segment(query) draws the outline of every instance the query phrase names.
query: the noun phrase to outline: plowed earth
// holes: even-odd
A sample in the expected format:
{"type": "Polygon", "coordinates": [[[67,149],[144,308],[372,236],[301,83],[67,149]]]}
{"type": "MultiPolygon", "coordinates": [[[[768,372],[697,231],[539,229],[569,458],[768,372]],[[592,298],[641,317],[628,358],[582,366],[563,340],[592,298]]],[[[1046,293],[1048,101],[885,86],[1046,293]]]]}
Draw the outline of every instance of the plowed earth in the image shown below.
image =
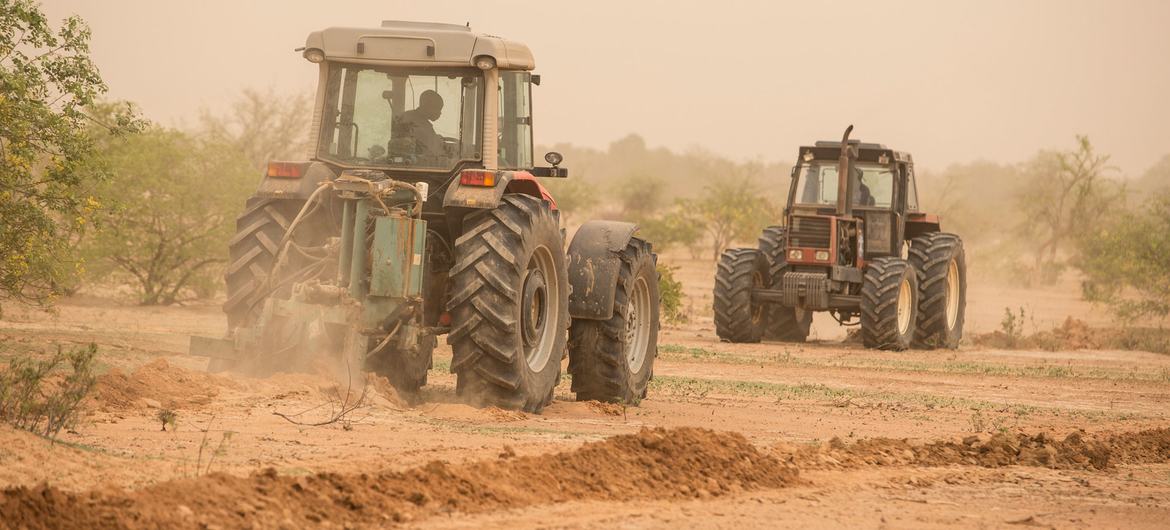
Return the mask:
{"type": "MultiPolygon", "coordinates": [[[[557,388],[555,401],[540,415],[465,406],[456,398],[447,349],[441,346],[422,397],[400,397],[378,379],[361,395],[348,382],[313,374],[284,374],[262,379],[205,372],[206,360],[185,355],[189,334],[222,334],[224,318],[215,304],[178,308],[144,308],[78,299],[66,301],[54,316],[8,306],[0,327],[0,361],[12,354],[96,341],[103,374],[76,429],[53,440],[0,428],[0,526],[13,528],[198,527],[614,528],[937,527],[1164,527],[1170,511],[1170,356],[1107,350],[1009,351],[966,346],[957,351],[875,352],[839,342],[842,331],[817,317],[815,343],[727,345],[716,341],[701,306],[693,323],[664,330],[649,397],[637,407],[573,401],[567,379],[557,388]],[[352,414],[318,427],[294,424],[276,413],[306,424],[328,421],[345,395],[366,397],[352,414]],[[164,409],[175,414],[173,425],[162,422],[164,409]]],[[[1025,303],[1040,326],[1057,325],[1070,316],[1098,326],[1101,319],[1069,295],[1051,292],[1017,293],[1017,300],[991,289],[972,292],[968,333],[993,331],[1005,306],[1025,303]]],[[[694,305],[710,304],[705,271],[691,267],[683,277],[694,305]]]]}

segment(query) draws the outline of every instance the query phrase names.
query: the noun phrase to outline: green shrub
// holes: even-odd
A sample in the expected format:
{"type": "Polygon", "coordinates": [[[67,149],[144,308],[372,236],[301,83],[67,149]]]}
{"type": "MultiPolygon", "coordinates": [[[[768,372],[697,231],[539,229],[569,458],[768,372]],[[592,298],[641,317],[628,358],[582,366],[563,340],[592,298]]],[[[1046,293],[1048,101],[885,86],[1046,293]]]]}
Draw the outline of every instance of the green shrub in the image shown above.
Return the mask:
{"type": "Polygon", "coordinates": [[[658,277],[661,317],[668,323],[681,323],[687,321],[687,316],[683,311],[682,305],[683,301],[682,283],[674,278],[674,269],[660,262],[656,266],[658,277]]]}
{"type": "Polygon", "coordinates": [[[48,437],[56,436],[62,429],[74,427],[79,417],[80,404],[95,384],[94,361],[97,349],[95,344],[66,352],[59,347],[55,354],[45,360],[37,360],[27,357],[16,357],[0,374],[0,420],[15,427],[48,437]],[[72,371],[59,377],[54,373],[63,364],[68,364],[72,371]]]}

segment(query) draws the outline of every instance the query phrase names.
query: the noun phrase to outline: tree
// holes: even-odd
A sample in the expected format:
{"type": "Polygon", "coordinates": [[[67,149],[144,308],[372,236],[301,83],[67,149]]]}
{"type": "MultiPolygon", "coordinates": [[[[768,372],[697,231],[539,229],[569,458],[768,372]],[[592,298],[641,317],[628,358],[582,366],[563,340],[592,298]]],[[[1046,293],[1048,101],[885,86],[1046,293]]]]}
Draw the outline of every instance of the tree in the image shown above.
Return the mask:
{"type": "Polygon", "coordinates": [[[599,200],[596,188],[585,183],[583,174],[564,179],[547,179],[541,182],[549,191],[556,201],[564,223],[569,224],[570,219],[576,219],[580,215],[588,212],[598,204],[599,200]]]}
{"type": "Polygon", "coordinates": [[[219,284],[220,263],[226,262],[226,243],[232,235],[235,215],[241,203],[255,185],[255,171],[241,154],[220,142],[154,126],[142,133],[113,144],[103,158],[114,174],[97,191],[98,200],[111,205],[99,219],[100,227],[84,242],[83,251],[93,262],[94,276],[101,278],[113,273],[128,274],[138,286],[141,304],[147,305],[176,303],[190,289],[206,294],[219,284]]]}
{"type": "Polygon", "coordinates": [[[1016,197],[1023,216],[1020,227],[1021,234],[1032,241],[1032,251],[1034,258],[1033,277],[1050,283],[1057,278],[1063,266],[1060,252],[1066,243],[1096,224],[1122,195],[1115,184],[1103,175],[1114,168],[1108,165],[1109,156],[1097,153],[1086,136],[1077,136],[1078,147],[1071,151],[1041,152],[1028,165],[1026,170],[1029,180],[1020,190],[1016,197]]]}
{"type": "Polygon", "coordinates": [[[703,234],[703,227],[685,208],[685,203],[661,215],[639,220],[640,236],[653,243],[656,250],[663,251],[676,246],[682,246],[689,249],[695,247],[703,234]]]}
{"type": "Polygon", "coordinates": [[[309,134],[312,121],[313,103],[309,93],[304,93],[282,96],[270,88],[265,91],[245,89],[231,107],[229,112],[223,115],[215,115],[204,109],[200,118],[202,132],[212,141],[232,147],[248,160],[253,168],[262,171],[270,160],[298,160],[306,157],[310,149],[309,134]]]}
{"type": "Polygon", "coordinates": [[[1170,314],[1170,236],[1170,189],[1165,189],[1146,202],[1140,210],[1133,212],[1126,211],[1093,227],[1078,240],[1079,258],[1073,263],[1087,276],[1083,285],[1084,297],[1088,300],[1107,303],[1120,318],[1137,318],[1147,316],[1165,316],[1170,314]]]}
{"type": "Polygon", "coordinates": [[[1132,187],[1133,191],[1141,196],[1154,192],[1159,192],[1170,188],[1170,154],[1165,155],[1145,172],[1141,178],[1136,181],[1132,187]]]}
{"type": "Polygon", "coordinates": [[[627,176],[618,186],[617,190],[623,215],[626,219],[636,222],[642,221],[651,217],[666,203],[665,196],[666,182],[661,178],[640,173],[636,173],[627,176]]]}
{"type": "Polygon", "coordinates": [[[710,184],[705,187],[702,197],[682,201],[682,210],[688,212],[704,227],[711,240],[713,252],[713,259],[718,259],[720,254],[734,241],[754,239],[762,228],[778,216],[775,205],[766,197],[762,188],[756,181],[752,173],[745,172],[739,175],[724,179],[717,179],[718,184],[710,184]]]}
{"type": "MultiPolygon", "coordinates": [[[[86,191],[86,187],[108,175],[105,169],[93,160],[96,149],[90,133],[93,124],[85,113],[107,89],[89,55],[89,29],[79,17],[69,17],[54,31],[37,5],[29,0],[0,0],[0,300],[13,299],[42,304],[48,303],[73,265],[68,257],[69,239],[61,236],[64,231],[85,224],[99,205],[86,191]]],[[[111,120],[98,124],[110,133],[119,136],[135,129],[138,124],[128,108],[110,116],[111,120]]]]}

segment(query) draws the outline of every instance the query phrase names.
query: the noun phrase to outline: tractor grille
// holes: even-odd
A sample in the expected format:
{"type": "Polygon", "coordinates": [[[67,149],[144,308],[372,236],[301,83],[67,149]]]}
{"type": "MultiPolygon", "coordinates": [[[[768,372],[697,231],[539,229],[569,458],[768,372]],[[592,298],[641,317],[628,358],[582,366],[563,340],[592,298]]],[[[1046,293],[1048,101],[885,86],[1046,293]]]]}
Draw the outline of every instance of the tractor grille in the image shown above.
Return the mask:
{"type": "Polygon", "coordinates": [[[789,246],[804,248],[830,248],[831,235],[830,228],[830,219],[822,217],[793,217],[789,233],[789,246]]]}

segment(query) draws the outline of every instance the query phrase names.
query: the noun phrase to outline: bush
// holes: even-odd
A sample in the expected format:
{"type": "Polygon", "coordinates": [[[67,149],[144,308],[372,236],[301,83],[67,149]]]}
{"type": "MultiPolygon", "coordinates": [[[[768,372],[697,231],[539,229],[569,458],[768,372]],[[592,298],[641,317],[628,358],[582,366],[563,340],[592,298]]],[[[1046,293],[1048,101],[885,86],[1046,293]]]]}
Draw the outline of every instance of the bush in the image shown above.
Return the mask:
{"type": "Polygon", "coordinates": [[[1086,277],[1083,287],[1084,299],[1107,304],[1118,317],[1125,319],[1149,317],[1164,317],[1170,313],[1170,237],[1170,191],[1163,191],[1152,198],[1137,212],[1125,212],[1105,222],[1095,225],[1093,230],[1079,240],[1079,258],[1073,263],[1086,277]]]}
{"type": "Polygon", "coordinates": [[[682,283],[674,278],[674,269],[660,262],[656,266],[658,277],[661,317],[668,323],[682,323],[687,321],[688,319],[682,308],[683,298],[682,283]]]}
{"type": "Polygon", "coordinates": [[[38,361],[27,357],[16,357],[0,375],[0,420],[14,427],[52,438],[63,429],[72,428],[79,418],[80,404],[95,384],[96,378],[93,371],[97,345],[91,344],[86,347],[66,352],[59,348],[56,353],[47,359],[38,361]],[[54,372],[63,364],[71,366],[71,372],[59,378],[54,376],[54,372]]]}
{"type": "Polygon", "coordinates": [[[639,235],[648,241],[652,242],[658,251],[662,251],[679,246],[690,248],[700,241],[703,234],[703,228],[696,220],[692,219],[679,208],[657,217],[643,219],[639,221],[639,235]]]}

